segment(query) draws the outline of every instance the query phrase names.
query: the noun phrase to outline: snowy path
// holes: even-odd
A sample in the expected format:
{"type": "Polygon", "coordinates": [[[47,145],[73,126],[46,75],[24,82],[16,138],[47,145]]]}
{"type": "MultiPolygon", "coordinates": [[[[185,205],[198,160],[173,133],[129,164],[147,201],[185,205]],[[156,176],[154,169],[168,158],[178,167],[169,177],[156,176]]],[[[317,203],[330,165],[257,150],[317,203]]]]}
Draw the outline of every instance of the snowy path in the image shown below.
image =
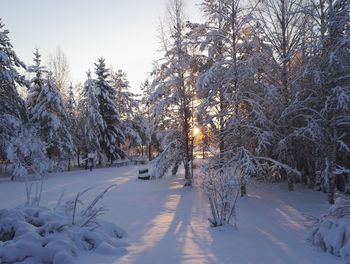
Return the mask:
{"type": "MultiPolygon", "coordinates": [[[[128,237],[124,240],[129,243],[128,254],[121,256],[105,256],[94,254],[85,254],[78,259],[76,263],[126,263],[168,263],[276,263],[341,263],[340,259],[316,250],[305,242],[305,237],[307,230],[302,213],[317,214],[327,208],[324,194],[308,192],[301,190],[291,193],[286,192],[284,186],[251,186],[248,190],[250,196],[239,201],[238,216],[238,231],[228,228],[212,229],[207,226],[208,208],[204,198],[194,189],[182,188],[183,182],[180,178],[154,181],[138,181],[136,177],[140,166],[129,167],[101,169],[95,170],[91,173],[87,171],[77,171],[50,175],[45,184],[42,205],[55,205],[62,189],[66,189],[66,195],[72,195],[83,188],[99,185],[90,193],[90,198],[106,186],[112,183],[117,183],[118,187],[109,192],[103,202],[109,210],[103,217],[108,220],[114,222],[128,232],[128,237]]],[[[2,181],[0,185],[0,208],[7,208],[15,206],[24,201],[24,188],[22,183],[2,181]]]]}

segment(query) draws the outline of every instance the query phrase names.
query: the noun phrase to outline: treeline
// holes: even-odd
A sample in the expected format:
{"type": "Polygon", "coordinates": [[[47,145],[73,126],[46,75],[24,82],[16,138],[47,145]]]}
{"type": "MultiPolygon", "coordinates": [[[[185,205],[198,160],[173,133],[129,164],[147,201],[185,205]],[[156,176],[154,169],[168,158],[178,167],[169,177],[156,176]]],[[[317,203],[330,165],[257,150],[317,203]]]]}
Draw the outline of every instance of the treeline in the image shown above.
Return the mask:
{"type": "Polygon", "coordinates": [[[222,172],[232,169],[239,178],[239,184],[244,195],[247,180],[252,177],[268,181],[287,181],[291,191],[295,182],[302,182],[312,188],[323,189],[329,193],[329,202],[333,204],[335,190],[346,193],[350,193],[350,158],[350,3],[346,0],[275,0],[253,1],[225,0],[203,0],[200,6],[204,22],[196,23],[187,21],[184,15],[183,0],[170,0],[168,20],[161,29],[161,37],[164,56],[156,63],[147,87],[149,110],[154,126],[153,142],[161,151],[156,160],[156,171],[160,176],[172,168],[175,172],[180,163],[184,164],[187,184],[191,184],[191,162],[193,157],[194,127],[199,126],[202,132],[201,147],[213,155],[208,170],[216,169],[222,172]]]}
{"type": "MultiPolygon", "coordinates": [[[[145,123],[139,109],[139,101],[135,94],[131,93],[128,80],[124,72],[120,70],[115,72],[107,68],[104,59],[100,58],[94,65],[94,74],[87,71],[87,79],[83,85],[72,86],[62,89],[66,79],[57,73],[63,74],[67,65],[60,65],[60,61],[50,59],[51,69],[43,65],[39,51],[35,49],[33,65],[27,66],[17,57],[10,42],[9,33],[0,19],[0,158],[11,160],[15,166],[14,175],[19,177],[31,174],[39,176],[50,170],[69,170],[73,159],[77,158],[79,164],[79,156],[92,152],[96,154],[100,163],[104,165],[109,162],[125,158],[125,148],[143,145],[147,140],[144,127],[145,123]],[[19,86],[24,88],[26,96],[20,96],[18,90],[19,86]],[[26,74],[19,74],[20,69],[24,70],[26,74]]],[[[63,58],[61,52],[59,59],[63,58]]]]}
{"type": "MultiPolygon", "coordinates": [[[[35,52],[34,65],[27,67],[16,57],[8,38],[8,31],[0,25],[0,157],[16,161],[18,174],[24,173],[29,163],[38,172],[46,170],[50,160],[60,160],[66,164],[76,153],[96,151],[105,163],[125,156],[121,148],[126,142],[128,146],[147,145],[149,154],[156,153],[154,175],[159,178],[168,172],[175,174],[180,164],[184,164],[186,185],[192,185],[193,173],[194,143],[209,157],[207,171],[211,171],[203,181],[210,185],[215,182],[210,175],[234,175],[244,195],[247,181],[251,177],[270,182],[277,181],[287,181],[291,191],[294,183],[300,182],[329,193],[329,201],[333,203],[336,189],[344,193],[350,193],[350,37],[350,4],[348,0],[266,0],[260,1],[218,0],[202,0],[200,7],[204,21],[195,23],[185,19],[183,0],[169,0],[167,22],[160,25],[162,57],[156,61],[149,77],[142,85],[143,97],[138,101],[130,91],[126,76],[122,71],[114,72],[107,69],[102,58],[95,65],[94,74],[88,72],[86,81],[80,90],[78,102],[76,104],[72,86],[64,100],[57,87],[59,79],[41,65],[39,52],[35,52]],[[28,87],[28,96],[24,101],[18,94],[16,86],[28,87]],[[18,67],[26,69],[33,77],[27,79],[17,72],[18,67]],[[201,131],[200,136],[194,134],[195,127],[201,131]]],[[[223,185],[230,184],[233,180],[226,176],[228,182],[223,185]]]]}

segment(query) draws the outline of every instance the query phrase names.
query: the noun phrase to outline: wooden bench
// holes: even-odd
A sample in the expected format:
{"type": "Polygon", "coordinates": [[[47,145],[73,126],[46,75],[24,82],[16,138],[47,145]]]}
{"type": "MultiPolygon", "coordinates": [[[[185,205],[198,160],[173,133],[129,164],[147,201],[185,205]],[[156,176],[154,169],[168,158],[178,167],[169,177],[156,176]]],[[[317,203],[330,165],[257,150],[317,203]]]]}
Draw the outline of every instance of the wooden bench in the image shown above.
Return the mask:
{"type": "Polygon", "coordinates": [[[148,173],[148,169],[141,169],[143,170],[139,170],[139,172],[138,179],[143,180],[150,180],[151,177],[150,176],[148,173]]]}

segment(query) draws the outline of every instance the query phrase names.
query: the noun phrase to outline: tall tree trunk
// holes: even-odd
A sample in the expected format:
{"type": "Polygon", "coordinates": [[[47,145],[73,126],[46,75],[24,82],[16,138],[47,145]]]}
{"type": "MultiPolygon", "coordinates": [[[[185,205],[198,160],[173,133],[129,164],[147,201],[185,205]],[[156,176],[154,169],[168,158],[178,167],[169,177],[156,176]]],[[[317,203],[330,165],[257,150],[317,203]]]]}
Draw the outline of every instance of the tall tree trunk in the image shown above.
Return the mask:
{"type": "Polygon", "coordinates": [[[190,150],[191,152],[190,145],[190,140],[189,136],[190,130],[189,120],[188,113],[189,112],[187,108],[186,98],[184,98],[184,110],[183,108],[184,114],[184,127],[183,131],[184,135],[185,151],[184,163],[185,175],[185,179],[186,181],[185,186],[191,186],[192,184],[192,177],[190,169],[190,163],[191,157],[190,150]]]}
{"type": "Polygon", "coordinates": [[[287,20],[288,18],[286,12],[287,5],[286,0],[281,0],[281,18],[280,23],[282,34],[282,79],[283,93],[285,98],[285,103],[289,103],[289,92],[288,75],[289,55],[287,49],[288,42],[287,29],[287,20]]]}
{"type": "Polygon", "coordinates": [[[219,100],[220,100],[219,104],[220,110],[219,108],[220,113],[219,120],[219,145],[220,159],[223,160],[224,158],[225,145],[224,138],[224,118],[223,114],[225,107],[224,96],[222,91],[220,90],[219,100]]]}

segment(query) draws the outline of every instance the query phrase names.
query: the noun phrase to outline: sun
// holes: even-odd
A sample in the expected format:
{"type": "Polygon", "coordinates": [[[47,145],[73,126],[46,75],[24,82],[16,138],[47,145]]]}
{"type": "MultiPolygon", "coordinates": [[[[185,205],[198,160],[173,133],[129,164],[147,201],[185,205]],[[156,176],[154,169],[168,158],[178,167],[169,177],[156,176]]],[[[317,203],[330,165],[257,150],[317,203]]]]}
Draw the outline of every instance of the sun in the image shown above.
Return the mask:
{"type": "Polygon", "coordinates": [[[193,131],[193,135],[195,136],[199,135],[201,131],[200,130],[197,126],[194,126],[193,131]]]}

